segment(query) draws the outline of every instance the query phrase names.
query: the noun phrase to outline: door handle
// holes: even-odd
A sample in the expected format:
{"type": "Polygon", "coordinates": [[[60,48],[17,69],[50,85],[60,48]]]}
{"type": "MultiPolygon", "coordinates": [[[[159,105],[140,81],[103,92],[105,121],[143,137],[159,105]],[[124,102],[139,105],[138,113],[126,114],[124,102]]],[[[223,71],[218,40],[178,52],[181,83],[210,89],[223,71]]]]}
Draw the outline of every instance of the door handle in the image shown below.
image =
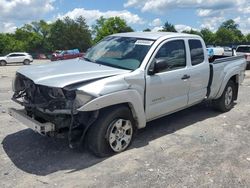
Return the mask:
{"type": "Polygon", "coordinates": [[[190,75],[185,75],[180,79],[185,80],[186,80],[190,78],[190,75]]]}

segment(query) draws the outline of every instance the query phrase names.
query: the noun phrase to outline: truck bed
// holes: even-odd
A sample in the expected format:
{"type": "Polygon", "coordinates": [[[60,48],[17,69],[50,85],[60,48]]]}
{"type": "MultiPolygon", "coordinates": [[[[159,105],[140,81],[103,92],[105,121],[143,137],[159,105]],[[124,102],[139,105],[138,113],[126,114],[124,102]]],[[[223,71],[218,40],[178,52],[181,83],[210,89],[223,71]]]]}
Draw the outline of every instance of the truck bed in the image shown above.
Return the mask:
{"type": "Polygon", "coordinates": [[[232,71],[237,72],[238,75],[242,75],[239,78],[239,82],[240,84],[243,80],[244,70],[245,72],[246,61],[244,56],[215,56],[213,60],[213,61],[210,62],[210,77],[208,87],[208,93],[207,95],[209,99],[214,99],[218,98],[218,95],[222,87],[222,84],[228,81],[227,78],[227,74],[229,74],[231,70],[232,71]]]}

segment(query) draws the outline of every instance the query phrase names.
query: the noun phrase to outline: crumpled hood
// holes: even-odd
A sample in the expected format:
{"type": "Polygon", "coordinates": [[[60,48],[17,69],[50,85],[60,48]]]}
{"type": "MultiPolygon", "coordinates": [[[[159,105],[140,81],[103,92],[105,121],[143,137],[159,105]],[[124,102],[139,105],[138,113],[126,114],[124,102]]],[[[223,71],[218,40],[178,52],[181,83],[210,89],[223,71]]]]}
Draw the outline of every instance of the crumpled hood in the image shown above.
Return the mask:
{"type": "Polygon", "coordinates": [[[79,59],[74,59],[72,60],[67,60],[63,61],[51,62],[44,64],[27,66],[20,69],[17,72],[23,75],[32,80],[36,84],[42,85],[50,87],[55,87],[62,88],[69,85],[81,82],[93,80],[116,75],[130,72],[129,70],[125,70],[111,67],[97,64],[79,59]]]}

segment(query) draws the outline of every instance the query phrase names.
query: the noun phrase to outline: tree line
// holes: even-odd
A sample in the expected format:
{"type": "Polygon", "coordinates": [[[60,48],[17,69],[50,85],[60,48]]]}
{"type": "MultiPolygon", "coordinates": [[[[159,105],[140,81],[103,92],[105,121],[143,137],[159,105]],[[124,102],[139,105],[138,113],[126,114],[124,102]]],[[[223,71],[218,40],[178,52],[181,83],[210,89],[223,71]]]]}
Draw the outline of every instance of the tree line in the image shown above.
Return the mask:
{"type": "MultiPolygon", "coordinates": [[[[206,28],[201,29],[200,31],[191,29],[192,30],[187,30],[181,31],[184,33],[200,35],[204,40],[206,44],[213,45],[230,45],[242,43],[246,43],[250,42],[250,33],[245,35],[242,32],[239,28],[239,26],[234,20],[230,19],[228,20],[227,20],[221,24],[216,32],[212,32],[210,29],[206,28]]],[[[166,22],[163,27],[160,31],[173,32],[177,32],[177,31],[174,25],[168,22],[166,22]]],[[[150,31],[150,29],[146,29],[143,31],[150,31]]]]}
{"type": "MultiPolygon", "coordinates": [[[[96,24],[91,27],[88,26],[85,19],[81,16],[76,19],[72,19],[68,17],[62,19],[58,19],[52,23],[48,23],[43,20],[32,22],[16,29],[15,33],[0,33],[0,54],[6,54],[15,51],[25,51],[32,54],[39,53],[50,53],[56,50],[73,49],[77,48],[81,51],[85,52],[86,50],[106,36],[114,33],[129,32],[135,31],[126,23],[126,21],[118,17],[105,18],[101,17],[97,19],[96,24]]],[[[244,35],[239,29],[239,25],[232,20],[228,20],[223,22],[216,32],[213,32],[207,28],[202,29],[199,31],[191,29],[183,31],[183,33],[187,33],[200,35],[205,40],[206,44],[229,44],[250,42],[250,34],[244,35]]],[[[173,32],[177,32],[174,25],[168,22],[166,22],[160,31],[173,32]]],[[[145,29],[145,33],[151,29],[145,29]]]]}

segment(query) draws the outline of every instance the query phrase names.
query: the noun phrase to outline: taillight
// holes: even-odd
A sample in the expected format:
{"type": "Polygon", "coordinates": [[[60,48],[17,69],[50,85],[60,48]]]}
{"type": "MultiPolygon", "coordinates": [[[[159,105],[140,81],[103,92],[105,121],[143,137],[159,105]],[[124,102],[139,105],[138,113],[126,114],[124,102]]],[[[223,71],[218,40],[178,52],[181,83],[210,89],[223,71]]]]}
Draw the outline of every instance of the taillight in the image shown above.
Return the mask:
{"type": "Polygon", "coordinates": [[[245,59],[247,59],[248,55],[245,54],[244,57],[245,55],[245,59]]]}

